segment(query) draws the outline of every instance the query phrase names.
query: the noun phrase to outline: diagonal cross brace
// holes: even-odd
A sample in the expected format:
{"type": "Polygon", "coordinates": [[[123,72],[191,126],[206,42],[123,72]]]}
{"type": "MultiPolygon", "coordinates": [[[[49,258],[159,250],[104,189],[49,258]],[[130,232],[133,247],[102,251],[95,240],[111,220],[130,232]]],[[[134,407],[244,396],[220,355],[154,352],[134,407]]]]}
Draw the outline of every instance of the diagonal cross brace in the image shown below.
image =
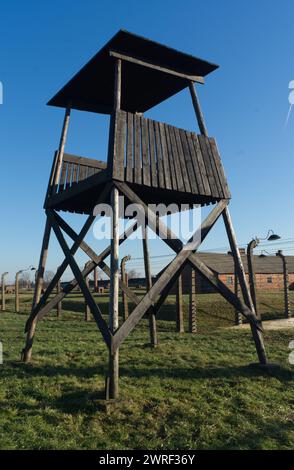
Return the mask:
{"type": "MultiPolygon", "coordinates": [[[[58,268],[56,273],[50,282],[45,292],[41,298],[37,305],[34,306],[26,324],[25,332],[27,332],[29,326],[34,319],[45,304],[47,300],[63,274],[66,269],[68,265],[68,261],[66,258],[58,268]]],[[[80,232],[75,239],[70,251],[73,256],[78,249],[81,242],[86,235],[92,224],[95,218],[95,215],[89,215],[87,219],[80,232]]],[[[96,204],[103,202],[106,198],[108,194],[110,189],[110,185],[108,183],[104,188],[97,200],[96,204]]]]}
{"type": "MultiPolygon", "coordinates": [[[[80,244],[80,248],[98,265],[99,263],[99,267],[110,277],[111,273],[110,269],[105,262],[99,260],[99,258],[91,247],[85,242],[81,240],[80,244]]],[[[60,226],[65,232],[70,237],[75,241],[78,236],[76,232],[55,212],[55,217],[60,226]]],[[[126,294],[136,305],[140,302],[140,298],[136,296],[130,288],[120,279],[119,282],[120,287],[126,294]]],[[[139,225],[137,221],[137,226],[139,225]]]]}
{"type": "MultiPolygon", "coordinates": [[[[39,311],[37,315],[39,321],[48,313],[79,284],[75,278],[67,283],[60,293],[53,298],[39,311]]],[[[97,266],[101,267],[103,260],[109,256],[110,252],[110,245],[102,251],[103,252],[98,255],[95,262],[89,263],[89,265],[82,271],[82,275],[84,278],[90,274],[95,268],[97,266]]],[[[120,244],[127,239],[129,235],[133,233],[137,228],[138,225],[136,221],[132,226],[127,229],[121,236],[119,242],[120,244]]],[[[29,318],[26,324],[26,332],[29,328],[32,320],[33,319],[29,318]]]]}
{"type": "MultiPolygon", "coordinates": [[[[195,247],[190,250],[187,261],[199,271],[230,303],[240,310],[252,325],[260,331],[262,331],[262,327],[255,315],[245,303],[238,299],[223,282],[219,280],[217,276],[203,262],[199,261],[197,255],[191,252],[196,251],[195,247]]],[[[136,209],[142,212],[150,226],[155,232],[158,228],[161,233],[163,233],[168,237],[162,240],[177,253],[181,251],[183,244],[159,218],[156,214],[154,214],[129,186],[124,183],[117,182],[115,183],[122,193],[131,201],[136,204],[136,209]]],[[[222,213],[227,206],[228,201],[226,200],[219,201],[218,208],[221,204],[222,210],[222,213]]],[[[201,234],[201,240],[203,240],[203,234],[201,234]]]]}
{"type": "Polygon", "coordinates": [[[88,288],[80,270],[66,242],[59,226],[55,218],[54,210],[47,210],[47,214],[51,221],[52,227],[66,258],[81,289],[87,303],[93,315],[99,329],[102,335],[107,346],[110,348],[112,341],[112,335],[104,319],[100,310],[92,296],[88,288]]]}
{"type": "MultiPolygon", "coordinates": [[[[160,294],[167,285],[172,285],[183,265],[188,258],[192,250],[196,250],[206,236],[221,214],[226,205],[226,201],[221,201],[212,211],[201,225],[201,237],[196,241],[191,244],[190,241],[184,246],[179,240],[175,240],[176,242],[180,242],[182,247],[176,256],[167,267],[160,277],[154,284],[121,327],[118,329],[113,338],[113,352],[115,352],[122,342],[135,327],[140,320],[152,305],[154,305],[156,297],[160,294]]],[[[159,219],[158,224],[164,224],[159,219]]],[[[120,183],[118,187],[122,187],[120,183]]],[[[126,197],[130,197],[129,193],[126,197]]]]}

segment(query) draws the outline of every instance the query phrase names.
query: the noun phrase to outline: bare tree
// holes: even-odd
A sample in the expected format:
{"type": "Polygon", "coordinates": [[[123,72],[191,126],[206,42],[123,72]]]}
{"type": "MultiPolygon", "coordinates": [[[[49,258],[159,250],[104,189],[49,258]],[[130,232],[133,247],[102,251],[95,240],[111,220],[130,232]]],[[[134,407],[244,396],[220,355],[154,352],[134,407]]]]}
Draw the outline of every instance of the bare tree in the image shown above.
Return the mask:
{"type": "Polygon", "coordinates": [[[131,279],[132,279],[140,277],[140,275],[135,269],[131,269],[126,273],[128,274],[128,278],[131,279]]]}
{"type": "Polygon", "coordinates": [[[22,272],[19,279],[19,287],[23,289],[29,289],[31,286],[31,276],[30,272],[22,272]]]}
{"type": "Polygon", "coordinates": [[[46,287],[47,287],[53,278],[54,276],[54,272],[49,270],[45,271],[44,275],[43,286],[46,287]]]}

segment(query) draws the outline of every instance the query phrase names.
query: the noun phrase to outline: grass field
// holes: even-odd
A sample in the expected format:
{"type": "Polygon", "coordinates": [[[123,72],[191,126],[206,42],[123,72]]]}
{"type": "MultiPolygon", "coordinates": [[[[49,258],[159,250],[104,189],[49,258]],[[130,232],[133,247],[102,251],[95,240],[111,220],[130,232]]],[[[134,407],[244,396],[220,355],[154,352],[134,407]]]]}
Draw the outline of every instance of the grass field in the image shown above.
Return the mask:
{"type": "MultiPolygon", "coordinates": [[[[281,363],[282,369],[268,374],[248,366],[257,359],[249,331],[238,331],[224,328],[233,324],[234,311],[216,294],[198,296],[199,314],[199,333],[195,335],[175,333],[174,297],[170,296],[162,311],[158,323],[160,346],[153,351],[148,345],[148,322],[144,319],[123,344],[120,351],[120,391],[122,399],[113,410],[106,412],[102,399],[107,368],[107,353],[94,322],[84,323],[83,318],[83,304],[79,294],[73,294],[64,304],[65,311],[59,320],[54,312],[38,326],[33,355],[33,364],[25,365],[18,361],[24,340],[23,329],[31,299],[29,295],[22,298],[22,315],[13,313],[13,298],[8,299],[7,312],[0,313],[0,339],[3,343],[4,364],[0,366],[1,379],[0,390],[0,449],[292,449],[294,444],[294,416],[293,367],[288,362],[288,343],[294,339],[294,331],[267,331],[265,338],[270,361],[281,363]]],[[[282,294],[260,294],[260,307],[264,318],[282,317],[282,294]]],[[[107,314],[107,295],[101,298],[104,313],[107,314]]]]}

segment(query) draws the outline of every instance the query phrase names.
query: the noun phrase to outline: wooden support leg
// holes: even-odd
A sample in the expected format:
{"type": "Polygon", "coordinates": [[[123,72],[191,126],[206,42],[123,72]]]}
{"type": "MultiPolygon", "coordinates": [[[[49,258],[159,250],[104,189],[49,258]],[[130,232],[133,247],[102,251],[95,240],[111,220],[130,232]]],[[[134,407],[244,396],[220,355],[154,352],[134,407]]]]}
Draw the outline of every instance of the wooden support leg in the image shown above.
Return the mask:
{"type": "MultiPolygon", "coordinates": [[[[57,317],[60,318],[62,314],[62,303],[61,301],[57,303],[57,317]]],[[[57,283],[57,295],[59,295],[61,291],[61,283],[60,278],[57,283]]]]}
{"type": "MultiPolygon", "coordinates": [[[[237,298],[239,298],[239,283],[237,273],[237,271],[235,267],[234,278],[234,291],[237,298]]],[[[236,308],[235,309],[235,325],[238,326],[242,324],[242,315],[240,311],[236,308]]]]}
{"type": "MultiPolygon", "coordinates": [[[[111,259],[110,295],[109,312],[109,327],[112,334],[114,335],[119,326],[119,192],[117,188],[113,186],[111,193],[112,219],[111,259]]],[[[110,348],[109,357],[109,398],[114,399],[118,398],[119,392],[119,353],[118,347],[114,353],[110,348]]]]}
{"type": "MultiPolygon", "coordinates": [[[[48,253],[48,249],[51,231],[51,224],[49,218],[47,217],[44,233],[43,240],[40,257],[36,279],[32,309],[32,311],[38,302],[39,302],[42,289],[44,272],[48,253]]],[[[37,318],[36,316],[32,322],[31,321],[30,327],[27,332],[26,342],[25,347],[22,352],[22,362],[28,362],[31,360],[32,350],[33,341],[37,322],[37,318]]]]}
{"type": "Polygon", "coordinates": [[[177,284],[176,303],[176,315],[177,315],[176,319],[176,323],[177,331],[180,333],[184,333],[184,322],[183,301],[183,293],[182,282],[182,278],[181,274],[178,278],[177,284]]]}
{"type": "MultiPolygon", "coordinates": [[[[234,257],[237,272],[240,284],[241,289],[245,304],[248,306],[256,318],[253,302],[251,298],[249,289],[246,281],[246,277],[242,261],[237,244],[237,242],[229,212],[227,206],[223,212],[223,217],[225,225],[229,240],[232,253],[234,257]]],[[[257,328],[255,323],[250,322],[253,339],[254,339],[255,344],[260,364],[267,364],[267,358],[263,338],[263,334],[261,330],[257,328]]],[[[259,318],[257,323],[261,324],[261,320],[259,318]]]]}
{"type": "MultiPolygon", "coordinates": [[[[88,304],[85,300],[85,320],[86,322],[90,321],[90,309],[88,304]]],[[[89,276],[88,274],[85,278],[85,282],[88,289],[89,289],[89,276]]],[[[86,270],[90,263],[91,262],[86,262],[88,263],[85,263],[85,268],[86,270]]]]}
{"type": "MultiPolygon", "coordinates": [[[[145,272],[147,292],[152,288],[152,277],[151,270],[149,253],[148,238],[148,234],[147,227],[142,225],[142,232],[143,248],[144,260],[145,272]]],[[[150,338],[151,346],[155,348],[158,344],[157,330],[156,321],[155,311],[154,311],[153,307],[148,311],[149,318],[150,338]]]]}
{"type": "Polygon", "coordinates": [[[98,292],[98,271],[96,267],[94,270],[94,292],[98,293],[96,292],[98,292]]]}
{"type": "Polygon", "coordinates": [[[196,294],[196,276],[195,269],[191,268],[190,286],[189,301],[189,332],[194,334],[197,333],[197,315],[196,294]]]}

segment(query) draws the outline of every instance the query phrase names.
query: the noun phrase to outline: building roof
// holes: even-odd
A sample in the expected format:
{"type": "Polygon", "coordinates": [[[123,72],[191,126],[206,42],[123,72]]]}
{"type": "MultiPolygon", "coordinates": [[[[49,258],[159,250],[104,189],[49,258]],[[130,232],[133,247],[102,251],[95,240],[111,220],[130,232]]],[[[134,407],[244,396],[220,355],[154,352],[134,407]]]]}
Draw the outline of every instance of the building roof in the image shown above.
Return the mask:
{"type": "MultiPolygon", "coordinates": [[[[210,268],[220,274],[234,274],[234,265],[233,258],[230,254],[216,253],[209,253],[199,252],[198,255],[203,262],[207,264],[210,268]]],[[[277,256],[271,256],[259,257],[258,255],[254,255],[254,268],[256,274],[279,274],[283,273],[283,269],[282,262],[281,258],[277,256]]],[[[294,273],[294,256],[286,256],[288,271],[290,273],[294,273]]],[[[241,255],[244,268],[246,273],[248,273],[247,259],[246,255],[241,255]]]]}
{"type": "MultiPolygon", "coordinates": [[[[114,77],[114,58],[110,56],[109,51],[113,51],[122,54],[183,74],[203,77],[215,70],[219,66],[134,34],[124,30],[120,30],[112,38],[54,97],[47,103],[52,106],[65,107],[69,105],[75,109],[107,114],[111,114],[113,107],[114,77]]],[[[122,88],[121,105],[122,109],[132,112],[144,112],[178,92],[187,86],[187,79],[178,76],[174,76],[154,69],[123,61],[122,68],[122,88]]]]}

